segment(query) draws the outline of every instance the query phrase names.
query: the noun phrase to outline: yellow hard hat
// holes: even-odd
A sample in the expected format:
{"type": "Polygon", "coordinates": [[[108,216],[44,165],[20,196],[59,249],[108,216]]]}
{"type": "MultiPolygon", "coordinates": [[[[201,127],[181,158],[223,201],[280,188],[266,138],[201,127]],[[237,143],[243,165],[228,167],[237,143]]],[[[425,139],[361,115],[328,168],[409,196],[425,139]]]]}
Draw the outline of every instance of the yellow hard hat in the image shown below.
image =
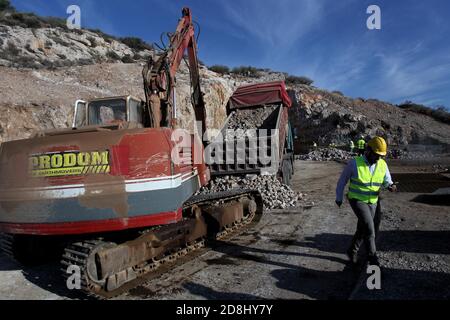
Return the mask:
{"type": "Polygon", "coordinates": [[[373,138],[368,142],[368,146],[371,147],[372,151],[377,154],[383,156],[385,156],[387,152],[387,146],[386,141],[381,137],[377,136],[373,138]]]}

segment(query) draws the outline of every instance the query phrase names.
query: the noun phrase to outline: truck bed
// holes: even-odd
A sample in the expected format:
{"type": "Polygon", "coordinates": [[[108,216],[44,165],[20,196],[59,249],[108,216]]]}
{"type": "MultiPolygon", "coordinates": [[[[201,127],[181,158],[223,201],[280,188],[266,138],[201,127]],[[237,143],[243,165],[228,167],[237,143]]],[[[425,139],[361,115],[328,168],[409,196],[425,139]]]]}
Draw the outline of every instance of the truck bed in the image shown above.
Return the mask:
{"type": "Polygon", "coordinates": [[[259,174],[276,174],[279,169],[283,151],[286,132],[287,119],[287,110],[283,107],[281,103],[258,106],[253,106],[232,111],[226,120],[220,132],[207,148],[211,148],[211,156],[214,160],[210,167],[212,175],[229,175],[250,174],[254,173],[259,174]],[[266,158],[262,158],[259,153],[263,153],[262,150],[266,150],[265,154],[266,158]]]}

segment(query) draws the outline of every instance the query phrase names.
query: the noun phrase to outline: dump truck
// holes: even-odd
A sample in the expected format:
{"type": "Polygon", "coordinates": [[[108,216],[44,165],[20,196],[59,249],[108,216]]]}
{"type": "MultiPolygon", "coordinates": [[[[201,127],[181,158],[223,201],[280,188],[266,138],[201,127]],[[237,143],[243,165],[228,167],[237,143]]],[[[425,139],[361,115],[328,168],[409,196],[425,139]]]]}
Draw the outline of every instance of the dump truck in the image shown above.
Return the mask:
{"type": "Polygon", "coordinates": [[[197,121],[205,123],[205,108],[199,75],[195,32],[189,8],[184,8],[175,33],[170,34],[170,44],[155,60],[152,56],[142,70],[145,101],[128,96],[106,97],[89,101],[78,100],[75,105],[73,128],[39,132],[31,138],[1,143],[0,151],[0,247],[7,254],[22,263],[35,263],[51,252],[60,253],[63,281],[71,281],[72,272],[79,272],[81,289],[90,295],[108,297],[118,294],[122,288],[130,288],[146,275],[168,268],[178,260],[205,246],[205,241],[223,239],[247,227],[261,217],[263,205],[260,193],[253,190],[235,190],[205,195],[195,195],[210,179],[210,170],[203,157],[194,160],[194,155],[205,150],[198,133],[190,133],[176,127],[175,74],[187,50],[193,96],[192,101],[197,121]],[[179,148],[180,129],[183,139],[190,143],[179,148]]]}
{"type": "Polygon", "coordinates": [[[289,184],[294,171],[294,159],[293,136],[288,117],[288,109],[292,104],[283,81],[275,81],[241,86],[231,96],[227,105],[227,118],[223,126],[209,146],[212,165],[211,172],[212,176],[228,175],[265,174],[277,175],[283,183],[289,184]]]}

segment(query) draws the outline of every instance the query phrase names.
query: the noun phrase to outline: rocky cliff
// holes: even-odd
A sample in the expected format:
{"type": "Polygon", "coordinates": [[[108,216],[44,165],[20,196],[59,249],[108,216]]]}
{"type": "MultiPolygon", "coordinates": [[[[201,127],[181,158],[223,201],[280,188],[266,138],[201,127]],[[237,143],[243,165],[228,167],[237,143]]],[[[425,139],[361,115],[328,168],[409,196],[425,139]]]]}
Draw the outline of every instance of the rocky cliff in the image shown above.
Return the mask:
{"type": "Polygon", "coordinates": [[[11,67],[50,68],[78,65],[85,65],[108,61],[117,61],[132,62],[146,59],[150,54],[150,50],[143,48],[131,48],[124,43],[113,38],[103,36],[98,33],[87,30],[70,30],[59,27],[53,28],[27,28],[16,26],[0,25],[0,65],[11,67]]]}
{"type": "Polygon", "coordinates": [[[361,98],[355,99],[344,96],[340,93],[333,93],[309,86],[299,85],[290,88],[294,91],[290,94],[295,98],[297,105],[291,112],[291,120],[295,123],[298,146],[311,146],[315,141],[318,145],[327,146],[331,144],[340,146],[349,144],[349,140],[358,140],[362,134],[365,137],[377,135],[385,137],[389,145],[401,148],[409,147],[409,149],[420,147],[433,152],[449,152],[450,140],[450,126],[429,116],[402,109],[392,104],[374,99],[365,99],[361,98]]]}
{"type": "MultiPolygon", "coordinates": [[[[141,72],[145,59],[152,52],[145,48],[130,47],[122,41],[88,30],[72,31],[61,28],[28,28],[0,24],[0,142],[29,137],[34,131],[71,126],[74,100],[131,94],[139,98],[144,98],[141,72]]],[[[394,105],[373,99],[354,99],[303,84],[287,84],[295,104],[290,113],[291,120],[296,132],[297,151],[305,151],[314,141],[321,145],[346,145],[350,139],[356,139],[362,134],[371,136],[375,134],[385,136],[389,144],[401,146],[418,145],[436,146],[438,150],[448,150],[450,135],[450,125],[435,120],[430,117],[401,109],[394,105]]],[[[230,74],[221,75],[202,66],[200,71],[207,110],[208,128],[219,129],[226,118],[225,106],[233,91],[241,84],[286,79],[283,73],[260,70],[256,77],[247,77],[230,74]]],[[[193,127],[194,114],[190,101],[191,88],[188,69],[183,61],[177,76],[177,103],[180,114],[180,126],[189,129],[193,127]]]]}

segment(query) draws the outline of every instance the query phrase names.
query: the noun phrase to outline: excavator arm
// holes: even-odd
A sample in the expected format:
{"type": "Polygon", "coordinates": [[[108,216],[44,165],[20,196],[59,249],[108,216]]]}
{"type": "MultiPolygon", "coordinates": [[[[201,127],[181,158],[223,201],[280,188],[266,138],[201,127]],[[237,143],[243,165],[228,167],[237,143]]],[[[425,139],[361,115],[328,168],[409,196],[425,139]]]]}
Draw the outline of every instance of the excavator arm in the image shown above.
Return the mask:
{"type": "Polygon", "coordinates": [[[205,107],[200,85],[200,80],[197,53],[197,47],[191,13],[189,8],[183,8],[182,12],[182,16],[174,33],[170,35],[170,45],[159,57],[156,61],[150,58],[143,69],[144,88],[150,127],[176,127],[176,123],[177,115],[175,93],[176,80],[175,75],[187,49],[188,57],[188,64],[191,78],[192,94],[192,102],[196,117],[196,121],[200,121],[202,125],[202,136],[206,128],[206,118],[205,107]]]}

